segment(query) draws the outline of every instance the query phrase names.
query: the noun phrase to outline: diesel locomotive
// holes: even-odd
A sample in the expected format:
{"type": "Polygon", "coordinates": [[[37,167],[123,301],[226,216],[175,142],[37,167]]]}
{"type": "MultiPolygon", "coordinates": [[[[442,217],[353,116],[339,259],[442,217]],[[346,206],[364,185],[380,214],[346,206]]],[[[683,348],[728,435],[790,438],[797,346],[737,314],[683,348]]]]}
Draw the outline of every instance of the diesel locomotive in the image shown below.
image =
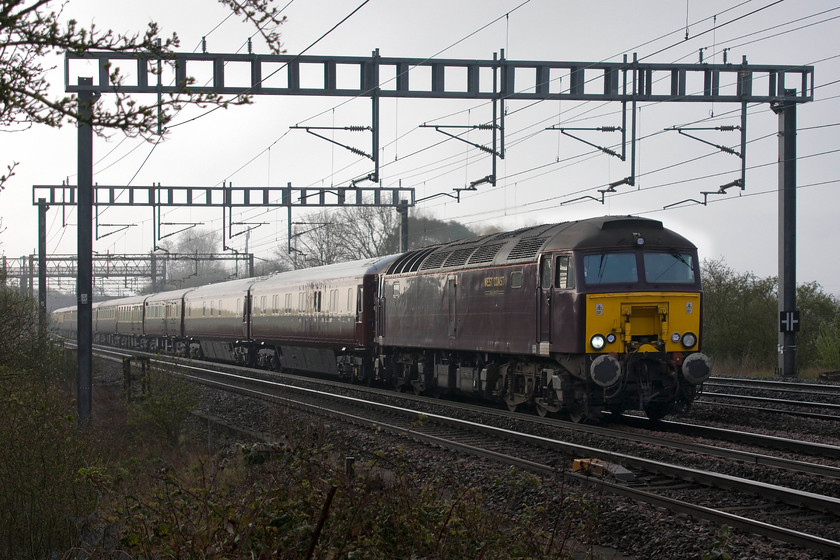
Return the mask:
{"type": "MultiPolygon", "coordinates": [[[[537,226],[422,248],[386,257],[306,269],[176,291],[94,303],[93,313],[94,342],[277,369],[332,374],[355,382],[378,383],[422,393],[460,393],[503,404],[512,409],[531,408],[543,415],[563,412],[576,421],[599,419],[605,411],[643,410],[652,419],[687,410],[712,369],[708,358],[701,353],[702,297],[697,249],[690,241],[654,220],[630,216],[611,216],[537,226]]],[[[62,335],[74,335],[75,308],[54,311],[54,322],[62,335]]]]}

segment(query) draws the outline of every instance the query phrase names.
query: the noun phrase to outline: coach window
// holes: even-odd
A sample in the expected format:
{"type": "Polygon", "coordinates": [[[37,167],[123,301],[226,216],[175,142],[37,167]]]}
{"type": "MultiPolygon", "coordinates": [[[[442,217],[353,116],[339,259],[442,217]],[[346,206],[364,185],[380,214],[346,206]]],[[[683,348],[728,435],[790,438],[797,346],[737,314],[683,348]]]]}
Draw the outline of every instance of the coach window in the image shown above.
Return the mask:
{"type": "Polygon", "coordinates": [[[305,293],[303,292],[299,292],[298,311],[302,311],[301,312],[306,310],[305,303],[305,293]]]}
{"type": "Polygon", "coordinates": [[[352,311],[353,300],[352,292],[352,288],[348,288],[347,293],[347,311],[348,313],[352,311]]]}
{"type": "Polygon", "coordinates": [[[513,271],[510,276],[510,284],[511,288],[515,288],[517,289],[522,287],[523,283],[523,275],[522,271],[513,271]]]}
{"type": "Polygon", "coordinates": [[[573,261],[571,257],[566,255],[556,257],[555,274],[556,272],[555,287],[563,289],[575,288],[575,278],[573,261]]]}
{"type": "Polygon", "coordinates": [[[398,282],[394,282],[393,285],[393,297],[395,298],[399,297],[400,293],[400,283],[398,282]]]}

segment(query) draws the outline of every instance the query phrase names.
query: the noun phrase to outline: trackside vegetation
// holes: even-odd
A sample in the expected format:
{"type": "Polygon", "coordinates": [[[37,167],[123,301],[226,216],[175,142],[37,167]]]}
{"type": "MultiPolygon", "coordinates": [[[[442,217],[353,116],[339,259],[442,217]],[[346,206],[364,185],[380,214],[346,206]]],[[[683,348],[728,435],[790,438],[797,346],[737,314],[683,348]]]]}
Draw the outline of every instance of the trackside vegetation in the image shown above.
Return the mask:
{"type": "MultiPolygon", "coordinates": [[[[372,438],[363,442],[337,435],[334,427],[302,419],[284,408],[267,410],[273,444],[214,438],[211,443],[205,426],[189,415],[202,399],[198,389],[172,375],[152,372],[143,397],[126,402],[121,381],[94,384],[94,416],[90,425],[80,430],[75,418],[73,357],[38,332],[37,303],[0,282],[0,527],[0,557],[13,559],[212,558],[371,558],[569,558],[596,541],[613,514],[597,494],[568,493],[561,477],[550,479],[498,468],[466,472],[455,457],[450,461],[419,461],[396,442],[372,438]],[[354,455],[354,469],[346,469],[345,459],[354,455]]],[[[719,261],[706,261],[703,267],[706,295],[704,335],[707,351],[719,363],[771,373],[775,364],[776,312],[774,280],[736,272],[719,261]]],[[[840,369],[840,302],[816,284],[805,284],[798,289],[802,323],[799,346],[800,367],[817,371],[840,369]]],[[[714,546],[728,547],[728,538],[714,546]]]]}
{"type": "MultiPolygon", "coordinates": [[[[770,376],[774,375],[777,364],[778,330],[779,324],[777,289],[777,279],[773,277],[761,278],[750,272],[736,272],[722,260],[705,260],[701,271],[704,291],[703,350],[715,361],[715,372],[736,375],[748,373],[770,376]]],[[[797,336],[797,366],[801,377],[812,377],[820,372],[840,370],[840,300],[834,295],[827,293],[818,283],[810,282],[797,286],[797,306],[800,311],[801,329],[797,336]]]]}

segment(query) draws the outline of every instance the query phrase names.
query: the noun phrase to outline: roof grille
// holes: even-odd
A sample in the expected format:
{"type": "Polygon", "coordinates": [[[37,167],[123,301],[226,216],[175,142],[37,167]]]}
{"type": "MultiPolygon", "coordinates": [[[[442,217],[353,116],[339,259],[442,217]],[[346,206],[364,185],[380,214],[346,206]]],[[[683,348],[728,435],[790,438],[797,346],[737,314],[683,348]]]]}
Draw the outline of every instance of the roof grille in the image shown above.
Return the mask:
{"type": "Polygon", "coordinates": [[[451,254],[447,259],[444,265],[445,267],[458,266],[462,266],[466,263],[470,256],[474,251],[476,247],[469,247],[455,250],[451,254]]]}
{"type": "Polygon", "coordinates": [[[444,261],[453,251],[443,251],[431,254],[423,263],[420,268],[420,270],[427,270],[436,268],[440,268],[444,261]]]}
{"type": "Polygon", "coordinates": [[[504,244],[505,243],[499,243],[497,244],[487,245],[477,248],[470,258],[469,260],[469,264],[475,264],[492,262],[496,255],[504,244]]]}
{"type": "Polygon", "coordinates": [[[537,238],[531,237],[521,239],[511,251],[508,256],[508,260],[516,260],[530,258],[534,258],[539,250],[548,238],[537,238]]]}

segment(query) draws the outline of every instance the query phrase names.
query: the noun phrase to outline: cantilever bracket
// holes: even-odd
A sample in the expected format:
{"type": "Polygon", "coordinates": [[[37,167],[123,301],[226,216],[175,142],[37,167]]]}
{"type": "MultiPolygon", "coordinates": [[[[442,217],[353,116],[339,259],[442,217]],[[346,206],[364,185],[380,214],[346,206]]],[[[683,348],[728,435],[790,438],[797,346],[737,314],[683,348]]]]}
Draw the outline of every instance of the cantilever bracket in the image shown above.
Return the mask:
{"type": "MultiPolygon", "coordinates": [[[[501,127],[495,124],[465,125],[433,125],[421,124],[420,128],[433,128],[438,132],[453,139],[458,140],[493,156],[492,163],[493,172],[485,177],[470,183],[471,187],[484,183],[489,183],[493,186],[496,186],[496,158],[504,159],[504,146],[500,152],[495,150],[497,131],[502,131],[501,127]],[[493,130],[493,148],[467,140],[458,135],[442,130],[446,128],[480,130],[493,130]]],[[[471,188],[466,190],[475,190],[471,188]]]]}
{"type": "Polygon", "coordinates": [[[231,191],[232,183],[223,183],[224,193],[224,203],[222,206],[223,213],[222,220],[222,250],[230,250],[239,255],[239,252],[231,247],[227,246],[226,241],[255,229],[263,225],[269,225],[265,222],[261,223],[232,222],[232,198],[231,191]],[[233,225],[250,226],[244,230],[233,234],[233,225]]]}
{"type": "Polygon", "coordinates": [[[500,128],[498,126],[489,124],[475,125],[468,126],[466,125],[433,125],[421,124],[420,128],[433,128],[438,132],[451,138],[468,144],[478,149],[501,159],[504,159],[503,154],[485,146],[465,139],[460,136],[450,133],[441,129],[448,128],[480,130],[494,130],[494,132],[500,128]]]}
{"type": "Polygon", "coordinates": [[[737,179],[729,183],[720,186],[717,191],[701,191],[703,198],[702,202],[695,199],[687,199],[664,206],[663,209],[667,209],[691,202],[705,206],[707,206],[709,195],[718,195],[727,194],[727,189],[734,187],[739,187],[744,188],[740,179],[737,179]]]}
{"type": "Polygon", "coordinates": [[[96,237],[97,241],[104,238],[109,236],[120,232],[132,227],[136,226],[138,224],[100,224],[97,219],[96,230],[97,230],[96,237]],[[99,227],[118,228],[101,235],[99,233],[99,227]]]}
{"type": "Polygon", "coordinates": [[[626,133],[623,127],[611,126],[606,126],[593,128],[573,127],[561,127],[551,126],[544,130],[559,130],[560,133],[601,151],[606,154],[616,157],[626,162],[626,133]],[[568,132],[569,130],[576,131],[620,132],[622,133],[622,150],[620,154],[612,149],[598,145],[568,132]]]}
{"type": "Polygon", "coordinates": [[[627,184],[626,185],[634,186],[634,178],[630,176],[611,183],[604,189],[598,189],[597,193],[600,193],[600,197],[596,197],[589,195],[587,195],[566,201],[560,203],[560,206],[583,200],[593,200],[602,204],[605,204],[605,194],[616,192],[616,187],[627,184]]]}
{"type": "Polygon", "coordinates": [[[729,125],[731,126],[708,127],[686,128],[676,126],[666,130],[674,130],[687,137],[716,148],[724,152],[741,158],[743,157],[741,153],[729,147],[711,142],[704,139],[685,132],[687,130],[695,131],[704,130],[730,131],[741,130],[741,127],[736,125],[729,125]]]}
{"type": "Polygon", "coordinates": [[[162,212],[160,206],[160,183],[153,184],[154,189],[151,198],[152,202],[153,240],[153,250],[167,250],[158,246],[157,242],[164,239],[178,234],[203,224],[204,223],[195,223],[161,222],[162,212]],[[164,225],[169,226],[184,226],[177,230],[164,235],[160,234],[164,225]]]}
{"type": "MultiPolygon", "coordinates": [[[[99,224],[99,217],[98,200],[93,202],[95,207],[94,218],[94,222],[95,238],[97,241],[104,238],[137,225],[138,224],[99,224]],[[105,228],[118,228],[100,235],[100,227],[105,228]]],[[[93,190],[95,197],[98,191],[95,187],[93,190]]]]}
{"type": "MultiPolygon", "coordinates": [[[[741,102],[741,121],[740,125],[723,125],[715,127],[674,127],[663,129],[666,131],[677,131],[682,135],[702,143],[713,147],[725,153],[738,157],[741,161],[741,174],[740,178],[724,186],[726,188],[733,186],[740,186],[741,190],[745,189],[746,180],[747,120],[747,102],[741,102]],[[686,133],[685,131],[710,131],[730,132],[740,131],[740,152],[734,149],[720,144],[716,144],[691,134],[686,133]]],[[[718,192],[714,192],[710,194],[718,194],[718,192]]]]}
{"type": "Polygon", "coordinates": [[[357,155],[373,160],[376,158],[372,155],[367,153],[359,149],[339,142],[320,134],[312,131],[315,130],[341,130],[357,132],[364,131],[373,131],[372,127],[368,126],[329,127],[301,126],[291,126],[290,129],[302,129],[314,136],[341,147],[357,155]]]}

